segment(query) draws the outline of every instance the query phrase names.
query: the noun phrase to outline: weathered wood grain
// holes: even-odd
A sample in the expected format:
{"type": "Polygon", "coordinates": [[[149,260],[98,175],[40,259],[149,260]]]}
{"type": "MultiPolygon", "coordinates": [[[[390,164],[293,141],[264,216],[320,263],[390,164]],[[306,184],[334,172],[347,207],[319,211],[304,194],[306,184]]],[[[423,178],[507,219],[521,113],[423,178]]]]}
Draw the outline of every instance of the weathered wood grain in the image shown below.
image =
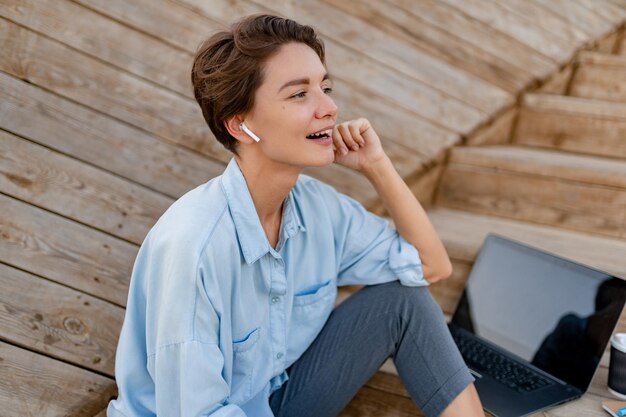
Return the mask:
{"type": "Polygon", "coordinates": [[[499,216],[562,228],[615,237],[619,237],[626,232],[624,217],[626,210],[626,162],[596,157],[563,154],[555,151],[499,146],[496,147],[457,148],[453,150],[438,190],[437,206],[499,216]]]}
{"type": "Polygon", "coordinates": [[[16,0],[7,0],[0,3],[0,15],[14,22],[72,47],[94,57],[128,71],[153,83],[158,84],[193,99],[190,79],[191,55],[185,51],[167,44],[162,41],[130,28],[91,10],[66,0],[56,1],[16,0]]]}
{"type": "Polygon", "coordinates": [[[7,194],[29,203],[49,210],[137,244],[141,243],[148,231],[173,200],[84,163],[73,159],[0,130],[0,192],[7,194]]]}
{"type": "Polygon", "coordinates": [[[561,228],[586,232],[618,238],[623,234],[623,214],[626,209],[626,193],[600,187],[594,187],[582,184],[570,184],[554,179],[523,175],[517,172],[509,173],[499,173],[458,165],[451,165],[439,190],[437,205],[444,207],[498,216],[561,228]]]}
{"type": "Polygon", "coordinates": [[[483,112],[457,100],[445,93],[432,88],[393,68],[385,67],[368,57],[356,53],[349,48],[328,38],[324,38],[327,48],[327,58],[329,71],[341,80],[349,82],[353,89],[357,89],[370,96],[370,100],[380,96],[398,105],[433,124],[458,133],[464,133],[486,121],[483,112]]]}
{"type": "Polygon", "coordinates": [[[533,75],[525,70],[516,67],[499,57],[491,54],[461,38],[457,35],[439,28],[421,19],[419,15],[415,15],[397,7],[393,7],[383,2],[365,2],[354,0],[336,2],[323,0],[327,3],[360,18],[372,26],[378,28],[396,38],[405,40],[417,48],[454,66],[478,77],[509,92],[514,93],[524,89],[533,82],[533,75]]]}
{"type": "Polygon", "coordinates": [[[439,181],[443,170],[445,166],[445,161],[447,157],[449,150],[445,150],[438,155],[435,160],[414,178],[407,183],[411,191],[421,203],[425,209],[429,208],[433,203],[439,181]]]}
{"type": "Polygon", "coordinates": [[[0,286],[4,289],[0,293],[0,338],[10,343],[26,347],[31,350],[114,377],[115,350],[125,311],[119,307],[83,293],[8,266],[0,263],[0,286]]]}
{"type": "Polygon", "coordinates": [[[515,106],[495,116],[492,122],[473,132],[467,137],[464,144],[471,146],[477,146],[501,144],[505,144],[510,142],[513,124],[517,116],[518,110],[517,106],[515,106]]]}
{"type": "Polygon", "coordinates": [[[461,2],[450,0],[441,0],[447,5],[458,9],[475,19],[491,26],[502,33],[512,37],[541,53],[546,57],[560,64],[564,64],[572,58],[575,46],[560,36],[547,31],[534,21],[524,16],[512,13],[498,3],[484,0],[468,0],[461,2]]]}
{"type": "Polygon", "coordinates": [[[38,87],[0,72],[0,126],[4,129],[120,176],[172,197],[178,197],[192,188],[223,172],[225,165],[187,149],[158,140],[152,135],[38,87]]]}
{"type": "Polygon", "coordinates": [[[568,258],[613,274],[626,280],[626,264],[617,262],[626,252],[626,241],[617,239],[595,236],[588,234],[490,216],[437,207],[427,210],[428,216],[445,246],[449,256],[453,259],[469,262],[473,262],[484,239],[488,233],[493,232],[563,257],[568,258]]]}
{"type": "Polygon", "coordinates": [[[600,16],[616,27],[622,24],[625,17],[626,19],[626,9],[613,4],[611,1],[605,0],[575,0],[588,10],[595,14],[600,16]]]}
{"type": "Polygon", "coordinates": [[[532,2],[539,4],[544,8],[554,14],[563,18],[572,25],[579,28],[587,33],[595,39],[599,38],[610,32],[614,29],[611,24],[601,17],[594,13],[590,13],[590,11],[578,2],[567,0],[532,0],[532,2]]]}
{"type": "Polygon", "coordinates": [[[565,40],[575,47],[580,47],[592,41],[591,37],[577,26],[573,25],[562,17],[554,14],[540,5],[532,1],[502,0],[498,2],[508,10],[526,17],[542,27],[545,30],[565,40]]]}
{"type": "Polygon", "coordinates": [[[524,172],[528,174],[559,178],[572,182],[600,185],[620,190],[626,188],[626,162],[618,159],[612,159],[589,155],[584,155],[526,147],[506,146],[490,146],[488,147],[456,147],[451,150],[449,162],[453,163],[466,164],[495,170],[524,172]]]}
{"type": "Polygon", "coordinates": [[[621,102],[626,102],[626,57],[618,55],[611,55],[588,51],[585,51],[578,55],[578,65],[574,74],[569,93],[569,95],[578,97],[600,99],[621,102]]]}
{"type": "Polygon", "coordinates": [[[562,95],[566,94],[569,86],[574,69],[576,63],[572,62],[572,63],[567,65],[554,74],[541,85],[538,89],[534,90],[535,93],[554,94],[562,95]]]}
{"type": "Polygon", "coordinates": [[[609,102],[607,101],[565,96],[526,94],[523,99],[517,124],[514,134],[513,143],[551,148],[604,156],[626,158],[626,143],[623,139],[626,135],[626,103],[609,102]]]}
{"type": "Polygon", "coordinates": [[[116,391],[115,381],[89,371],[5,343],[0,341],[0,408],[5,416],[36,417],[81,416],[93,415],[103,408],[116,391]]]}
{"type": "Polygon", "coordinates": [[[106,408],[105,408],[99,412],[95,415],[92,417],[106,417],[106,408]]]}
{"type": "MultiPolygon", "coordinates": [[[[207,19],[190,8],[182,6],[174,0],[135,0],[131,1],[119,0],[71,0],[77,3],[108,16],[114,20],[124,23],[143,32],[147,33],[163,42],[182,49],[194,51],[200,43],[215,27],[208,24],[207,19]]],[[[219,2],[214,2],[214,6],[218,7],[219,2]]]]}
{"type": "Polygon", "coordinates": [[[520,69],[530,71],[537,79],[543,79],[556,70],[557,64],[532,48],[513,38],[501,35],[497,30],[485,23],[474,19],[470,16],[437,0],[423,0],[418,2],[410,0],[386,0],[391,4],[404,10],[437,27],[454,35],[495,56],[499,57],[520,69]]]}
{"type": "Polygon", "coordinates": [[[122,306],[126,303],[129,280],[134,259],[138,250],[137,246],[14,199],[0,194],[0,205],[4,214],[0,217],[0,261],[49,279],[122,306]]]}
{"type": "Polygon", "coordinates": [[[188,99],[118,69],[57,42],[44,37],[5,19],[0,19],[0,38],[4,46],[0,50],[0,70],[4,71],[106,114],[152,133],[172,143],[181,145],[223,162],[227,162],[232,154],[214,139],[202,116],[200,109],[195,100],[188,99]]]}
{"type": "Polygon", "coordinates": [[[595,41],[593,45],[590,49],[600,53],[609,54],[613,54],[614,51],[619,41],[619,31],[615,31],[617,32],[612,32],[599,39],[600,40],[595,41]]]}
{"type": "Polygon", "coordinates": [[[382,415],[386,416],[403,417],[422,417],[423,415],[412,400],[403,396],[397,395],[371,388],[368,386],[364,386],[341,412],[338,417],[377,417],[382,415]]]}
{"type": "Polygon", "coordinates": [[[626,54],[626,35],[624,30],[623,28],[620,32],[614,48],[614,52],[617,54],[624,55],[626,54]]]}

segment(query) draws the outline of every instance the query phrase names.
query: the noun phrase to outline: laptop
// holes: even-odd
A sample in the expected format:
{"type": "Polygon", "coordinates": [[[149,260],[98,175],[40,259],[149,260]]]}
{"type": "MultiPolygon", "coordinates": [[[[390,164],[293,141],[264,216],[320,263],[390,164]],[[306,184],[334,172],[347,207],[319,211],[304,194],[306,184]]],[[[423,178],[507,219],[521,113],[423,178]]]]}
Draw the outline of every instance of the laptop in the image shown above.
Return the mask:
{"type": "Polygon", "coordinates": [[[626,302],[626,281],[607,273],[492,233],[486,236],[449,325],[452,335],[475,379],[475,385],[484,408],[496,417],[521,417],[578,398],[587,391],[626,302]]]}

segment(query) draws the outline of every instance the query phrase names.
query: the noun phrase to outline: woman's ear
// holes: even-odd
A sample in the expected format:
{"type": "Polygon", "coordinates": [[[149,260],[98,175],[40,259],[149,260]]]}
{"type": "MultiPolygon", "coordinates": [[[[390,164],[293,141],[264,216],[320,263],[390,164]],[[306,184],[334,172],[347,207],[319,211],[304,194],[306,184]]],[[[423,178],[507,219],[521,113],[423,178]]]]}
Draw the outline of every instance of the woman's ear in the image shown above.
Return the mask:
{"type": "Polygon", "coordinates": [[[234,116],[224,121],[224,124],[229,133],[237,140],[243,143],[250,144],[255,143],[255,140],[247,133],[241,128],[241,124],[244,120],[239,116],[234,116]]]}
{"type": "Polygon", "coordinates": [[[232,116],[223,122],[225,127],[231,136],[241,141],[245,141],[246,134],[240,128],[240,124],[243,119],[239,116],[232,116]]]}
{"type": "Polygon", "coordinates": [[[260,141],[260,138],[250,131],[244,123],[242,118],[239,116],[233,116],[224,122],[226,128],[231,135],[240,142],[244,143],[249,144],[260,141]]]}

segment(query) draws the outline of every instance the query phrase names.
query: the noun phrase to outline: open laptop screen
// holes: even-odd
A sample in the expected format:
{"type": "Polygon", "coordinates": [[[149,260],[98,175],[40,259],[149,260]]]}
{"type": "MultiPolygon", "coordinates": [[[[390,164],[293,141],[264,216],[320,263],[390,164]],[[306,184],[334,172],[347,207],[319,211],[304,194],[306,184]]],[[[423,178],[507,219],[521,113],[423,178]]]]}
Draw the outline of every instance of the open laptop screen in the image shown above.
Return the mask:
{"type": "Polygon", "coordinates": [[[601,271],[539,250],[494,234],[489,234],[485,240],[469,276],[464,292],[451,322],[532,363],[547,372],[581,389],[586,391],[613,331],[626,300],[626,282],[601,271]]]}

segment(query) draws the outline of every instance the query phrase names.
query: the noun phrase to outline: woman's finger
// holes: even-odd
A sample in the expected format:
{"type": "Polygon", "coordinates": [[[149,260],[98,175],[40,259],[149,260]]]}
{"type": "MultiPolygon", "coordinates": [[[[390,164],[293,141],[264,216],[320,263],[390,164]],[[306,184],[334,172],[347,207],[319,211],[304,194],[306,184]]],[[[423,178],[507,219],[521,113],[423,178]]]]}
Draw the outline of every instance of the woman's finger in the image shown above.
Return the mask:
{"type": "Polygon", "coordinates": [[[339,154],[346,154],[348,151],[344,143],[340,132],[339,131],[339,125],[335,125],[332,132],[332,137],[336,152],[339,154]]]}
{"type": "Polygon", "coordinates": [[[361,146],[365,146],[365,141],[360,132],[360,127],[357,122],[353,123],[352,123],[348,126],[351,133],[351,137],[361,146]]]}
{"type": "Polygon", "coordinates": [[[348,127],[349,122],[347,122],[339,125],[339,131],[342,137],[342,139],[348,148],[355,150],[355,151],[359,149],[358,145],[354,140],[350,131],[348,127]]]}

